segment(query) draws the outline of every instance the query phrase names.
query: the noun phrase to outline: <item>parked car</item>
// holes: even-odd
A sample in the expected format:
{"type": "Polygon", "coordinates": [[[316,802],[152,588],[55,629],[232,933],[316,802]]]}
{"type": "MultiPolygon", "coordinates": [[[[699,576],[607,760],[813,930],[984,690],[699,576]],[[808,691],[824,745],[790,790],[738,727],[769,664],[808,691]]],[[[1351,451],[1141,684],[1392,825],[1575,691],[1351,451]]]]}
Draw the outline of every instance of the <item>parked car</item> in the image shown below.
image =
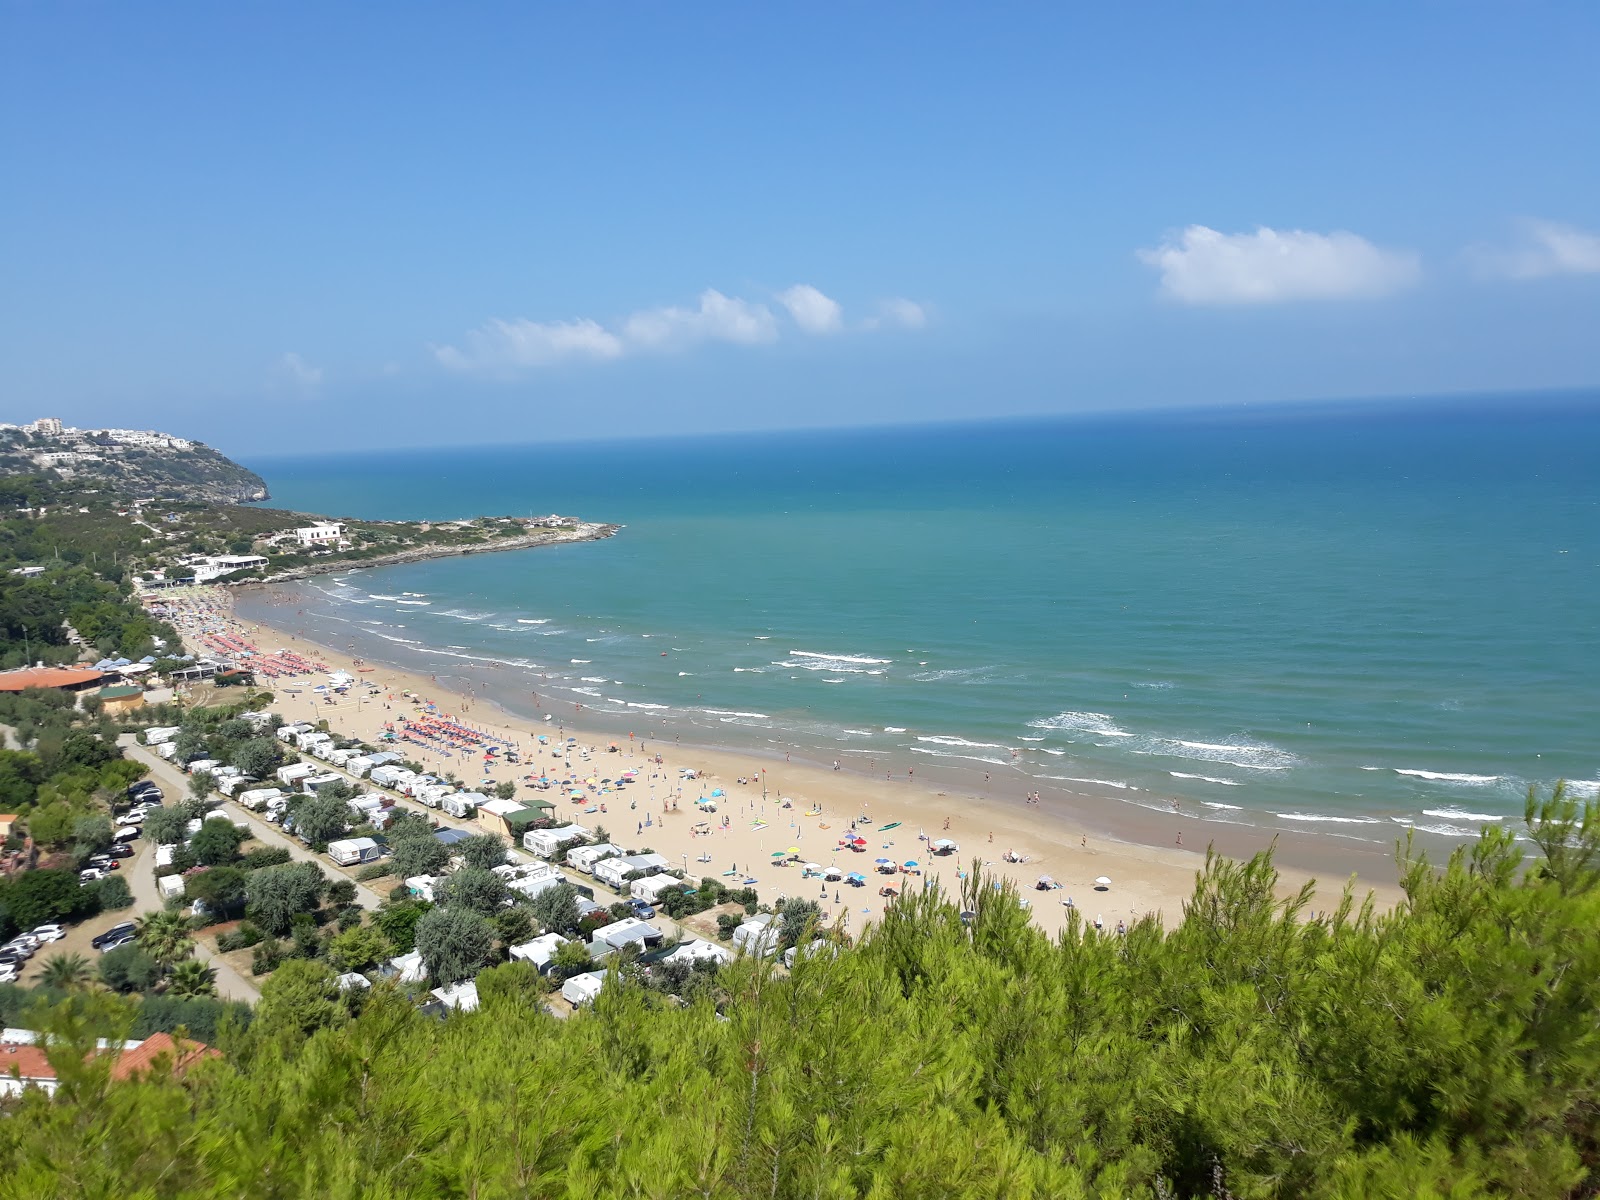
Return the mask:
{"type": "Polygon", "coordinates": [[[87,862],[86,866],[104,871],[112,871],[119,870],[121,865],[117,860],[107,855],[93,855],[87,862]]]}
{"type": "Polygon", "coordinates": [[[63,938],[66,931],[63,925],[57,924],[44,924],[31,931],[30,936],[38,939],[40,943],[54,942],[63,938]]]}
{"type": "Polygon", "coordinates": [[[94,882],[105,878],[107,873],[99,868],[90,867],[82,870],[79,872],[81,882],[94,882]]]}
{"type": "Polygon", "coordinates": [[[132,920],[120,922],[93,938],[91,944],[98,949],[106,949],[105,943],[127,936],[131,938],[136,928],[136,923],[132,920]]]}
{"type": "Polygon", "coordinates": [[[159,803],[163,796],[163,793],[159,786],[152,781],[147,780],[133,783],[126,791],[129,798],[136,801],[149,800],[159,803]]]}
{"type": "Polygon", "coordinates": [[[133,856],[135,852],[132,847],[124,843],[115,843],[104,853],[112,859],[118,859],[127,858],[133,856]]]}
{"type": "Polygon", "coordinates": [[[640,919],[648,920],[656,916],[656,909],[640,897],[629,898],[627,902],[640,919]]]}
{"type": "Polygon", "coordinates": [[[135,934],[130,931],[112,940],[96,946],[97,949],[104,953],[135,942],[135,934]]]}
{"type": "Polygon", "coordinates": [[[8,983],[15,982],[19,976],[19,969],[13,964],[0,962],[0,983],[8,983]]]}
{"type": "Polygon", "coordinates": [[[142,826],[136,825],[130,825],[119,828],[114,835],[114,840],[123,843],[138,839],[142,834],[142,826]]]}

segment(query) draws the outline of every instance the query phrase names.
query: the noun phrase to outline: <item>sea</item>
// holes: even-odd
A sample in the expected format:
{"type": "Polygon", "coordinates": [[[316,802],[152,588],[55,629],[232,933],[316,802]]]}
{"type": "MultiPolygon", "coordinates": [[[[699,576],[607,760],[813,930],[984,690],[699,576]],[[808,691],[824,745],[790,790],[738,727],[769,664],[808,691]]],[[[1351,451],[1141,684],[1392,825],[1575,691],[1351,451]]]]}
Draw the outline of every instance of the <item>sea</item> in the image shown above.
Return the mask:
{"type": "Polygon", "coordinates": [[[1600,790],[1600,395],[1209,410],[870,429],[505,445],[255,459],[277,506],[325,514],[420,519],[561,513],[624,526],[611,540],[338,573],[239,594],[239,612],[374,660],[432,674],[535,720],[550,712],[581,726],[726,747],[961,790],[966,795],[1159,813],[1386,846],[1407,829],[1435,839],[1469,839],[1485,822],[1520,822],[1526,793],[1564,778],[1586,796],[1600,790]]]}

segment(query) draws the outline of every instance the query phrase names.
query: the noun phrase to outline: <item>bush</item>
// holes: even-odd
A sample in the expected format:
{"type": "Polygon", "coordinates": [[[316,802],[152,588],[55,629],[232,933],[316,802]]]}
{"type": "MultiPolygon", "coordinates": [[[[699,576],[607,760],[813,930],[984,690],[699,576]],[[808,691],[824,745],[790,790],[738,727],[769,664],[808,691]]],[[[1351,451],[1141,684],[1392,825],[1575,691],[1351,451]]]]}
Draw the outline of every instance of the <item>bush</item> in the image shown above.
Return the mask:
{"type": "Polygon", "coordinates": [[[86,890],[94,892],[101,910],[118,910],[130,907],[133,902],[133,897],[127,881],[119,874],[112,874],[103,879],[89,885],[86,890]]]}
{"type": "Polygon", "coordinates": [[[342,907],[353,903],[357,893],[356,884],[346,879],[337,879],[328,887],[327,898],[330,904],[342,907]]]}
{"type": "Polygon", "coordinates": [[[131,944],[110,951],[103,955],[99,964],[99,976],[106,986],[120,992],[146,991],[154,987],[162,978],[162,969],[154,958],[136,945],[131,944]]]}
{"type": "Polygon", "coordinates": [[[260,847],[245,854],[238,865],[243,869],[252,871],[275,866],[285,865],[293,859],[288,847],[272,847],[260,847]]]}
{"type": "Polygon", "coordinates": [[[252,975],[258,976],[272,972],[288,957],[287,951],[275,937],[267,937],[254,948],[251,967],[252,975]]]}
{"type": "Polygon", "coordinates": [[[356,873],[356,879],[361,882],[366,882],[382,878],[391,875],[394,869],[391,862],[378,862],[361,867],[356,873]]]}

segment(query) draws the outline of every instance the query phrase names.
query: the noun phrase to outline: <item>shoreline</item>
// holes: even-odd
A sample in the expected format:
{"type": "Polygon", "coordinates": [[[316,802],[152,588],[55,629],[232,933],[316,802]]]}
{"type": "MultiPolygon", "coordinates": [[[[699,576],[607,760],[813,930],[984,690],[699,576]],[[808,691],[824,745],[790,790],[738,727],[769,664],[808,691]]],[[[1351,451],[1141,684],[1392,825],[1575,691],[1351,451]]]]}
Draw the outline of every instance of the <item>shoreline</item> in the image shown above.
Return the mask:
{"type": "Polygon", "coordinates": [[[583,522],[571,529],[547,529],[474,545],[438,545],[420,546],[366,559],[337,559],[291,568],[259,580],[219,581],[226,586],[238,587],[289,582],[342,571],[400,565],[440,558],[517,550],[560,544],[572,544],[609,539],[623,528],[620,524],[583,522]]]}
{"type": "MultiPolygon", "coordinates": [[[[555,765],[528,754],[540,733],[595,748],[588,768],[596,779],[615,758],[603,748],[615,742],[619,761],[653,774],[627,793],[592,791],[579,806],[557,798],[557,819],[605,826],[619,844],[655,849],[689,874],[728,877],[734,863],[753,874],[764,902],[780,893],[827,899],[824,908],[846,911],[853,932],[882,912],[873,858],[907,861],[954,893],[971,861],[1015,881],[1038,923],[1052,933],[1067,924],[1067,896],[1089,922],[1099,917],[1108,929],[1154,911],[1170,926],[1178,920],[1205,860],[1205,839],[1227,858],[1244,858],[1275,844],[1281,897],[1316,879],[1315,909],[1334,907],[1353,873],[1358,901],[1370,891],[1381,908],[1402,900],[1391,855],[1346,853],[1324,844],[1284,846],[1287,839],[1249,826],[1218,830],[1193,821],[1190,846],[1154,842],[1155,812],[1146,821],[1122,812],[1037,807],[995,796],[978,797],[927,783],[884,779],[746,748],[684,743],[669,730],[610,730],[587,709],[573,713],[577,726],[542,708],[525,714],[479,692],[480,680],[422,673],[375,658],[362,659],[260,618],[244,627],[233,614],[232,593],[217,592],[223,607],[212,615],[254,638],[261,648],[312,650],[331,666],[381,684],[384,696],[368,702],[360,695],[331,705],[275,688],[274,709],[289,719],[323,719],[351,734],[373,739],[384,721],[410,715],[402,691],[425,695],[470,724],[519,742],[525,749],[521,768],[496,763],[482,778],[520,778],[529,768],[555,765]],[[867,888],[821,888],[793,866],[771,868],[770,853],[798,846],[803,860],[867,873],[867,888]],[[872,817],[869,853],[856,856],[836,850],[837,838],[864,811],[872,817]],[[695,800],[719,788],[724,792],[708,833],[695,833],[695,800]],[[955,839],[961,850],[946,858],[932,858],[920,836],[955,839]],[[1041,892],[1034,885],[1043,874],[1063,887],[1041,892]],[[1110,890],[1097,891],[1092,881],[1103,875],[1113,880],[1110,890]],[[676,778],[683,766],[697,771],[693,783],[676,778]],[[584,814],[598,799],[606,813],[584,814]],[[1001,861],[1008,850],[1024,861],[1001,861]]],[[[432,771],[467,768],[418,751],[414,756],[432,771]]],[[[565,790],[542,793],[546,798],[566,797],[565,790]]]]}

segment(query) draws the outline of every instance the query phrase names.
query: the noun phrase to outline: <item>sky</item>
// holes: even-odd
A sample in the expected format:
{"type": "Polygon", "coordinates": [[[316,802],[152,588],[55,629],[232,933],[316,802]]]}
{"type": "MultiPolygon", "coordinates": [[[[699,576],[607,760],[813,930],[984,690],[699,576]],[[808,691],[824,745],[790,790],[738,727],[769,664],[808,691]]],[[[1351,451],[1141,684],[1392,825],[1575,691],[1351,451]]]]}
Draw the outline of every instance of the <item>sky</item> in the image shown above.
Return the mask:
{"type": "Polygon", "coordinates": [[[1585,387],[1600,384],[1600,5],[1574,4],[971,5],[27,4],[0,1],[0,420],[148,427],[199,437],[235,454],[884,423],[1067,412],[1585,387]]]}

